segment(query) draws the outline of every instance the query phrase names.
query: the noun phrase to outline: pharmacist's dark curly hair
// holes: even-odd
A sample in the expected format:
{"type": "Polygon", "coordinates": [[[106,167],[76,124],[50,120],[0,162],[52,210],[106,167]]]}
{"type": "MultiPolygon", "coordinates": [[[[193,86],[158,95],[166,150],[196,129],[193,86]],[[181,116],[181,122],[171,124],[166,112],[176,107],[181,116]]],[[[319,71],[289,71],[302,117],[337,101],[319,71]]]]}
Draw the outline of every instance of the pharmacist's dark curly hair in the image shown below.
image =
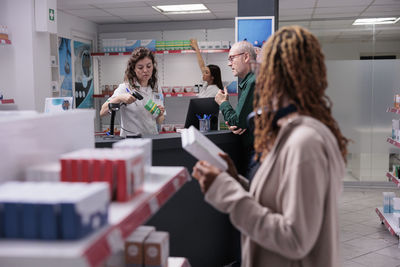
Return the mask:
{"type": "MultiPolygon", "coordinates": [[[[349,140],[343,136],[338,125],[331,112],[332,104],[331,100],[325,93],[327,85],[326,67],[320,45],[316,37],[307,30],[298,26],[290,26],[282,28],[269,38],[267,42],[263,47],[262,56],[262,61],[257,78],[254,101],[254,111],[261,109],[271,111],[283,107],[285,99],[295,105],[299,114],[310,116],[318,120],[327,126],[335,136],[343,158],[346,162],[347,146],[349,140]]],[[[261,153],[261,160],[268,154],[271,149],[278,134],[279,130],[272,127],[274,112],[263,112],[261,116],[255,119],[255,129],[254,133],[255,137],[254,147],[256,152],[261,153]]]]}
{"type": "Polygon", "coordinates": [[[136,85],[136,81],[137,83],[138,81],[135,71],[135,67],[138,61],[143,59],[147,57],[147,58],[152,59],[151,60],[153,64],[153,70],[152,75],[149,81],[149,85],[153,90],[154,91],[158,92],[157,83],[158,79],[157,78],[157,66],[154,55],[153,54],[148,48],[142,47],[137,47],[132,53],[128,61],[126,70],[125,71],[124,81],[129,84],[132,88],[137,86],[136,85]]]}

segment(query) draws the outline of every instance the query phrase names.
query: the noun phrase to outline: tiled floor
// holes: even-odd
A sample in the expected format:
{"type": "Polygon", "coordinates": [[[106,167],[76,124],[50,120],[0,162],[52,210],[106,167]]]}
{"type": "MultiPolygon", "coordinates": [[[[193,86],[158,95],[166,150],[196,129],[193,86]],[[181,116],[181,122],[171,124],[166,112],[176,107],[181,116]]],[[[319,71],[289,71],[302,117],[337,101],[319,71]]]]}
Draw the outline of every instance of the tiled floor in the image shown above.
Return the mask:
{"type": "MultiPolygon", "coordinates": [[[[379,218],[375,212],[375,208],[382,206],[383,199],[382,192],[389,191],[396,191],[396,189],[373,189],[345,188],[342,194],[339,207],[340,217],[340,233],[343,262],[343,267],[359,267],[363,266],[376,267],[400,267],[400,250],[398,238],[391,235],[384,225],[381,224],[379,218]]],[[[400,190],[397,190],[396,195],[399,195],[400,190]]]]}

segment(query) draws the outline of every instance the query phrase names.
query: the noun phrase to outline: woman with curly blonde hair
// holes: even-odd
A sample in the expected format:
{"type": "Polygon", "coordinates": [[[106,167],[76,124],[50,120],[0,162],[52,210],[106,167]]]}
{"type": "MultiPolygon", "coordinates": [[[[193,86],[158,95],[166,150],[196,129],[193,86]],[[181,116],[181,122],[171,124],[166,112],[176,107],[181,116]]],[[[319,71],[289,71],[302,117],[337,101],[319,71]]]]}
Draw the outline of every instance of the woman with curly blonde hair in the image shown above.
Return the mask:
{"type": "Polygon", "coordinates": [[[223,172],[208,162],[198,161],[193,170],[193,176],[198,179],[206,201],[222,212],[229,214],[233,225],[242,233],[242,266],[249,267],[282,266],[316,266],[333,267],[342,265],[339,251],[338,200],[341,190],[345,167],[346,148],[348,141],[342,134],[331,112],[332,103],[325,93],[327,87],[326,68],[319,43],[315,36],[300,26],[291,26],[282,28],[269,38],[263,48],[262,61],[257,79],[254,100],[255,141],[254,146],[260,161],[260,166],[250,185],[237,173],[232,161],[226,154],[220,154],[228,163],[228,170],[223,172]]]}

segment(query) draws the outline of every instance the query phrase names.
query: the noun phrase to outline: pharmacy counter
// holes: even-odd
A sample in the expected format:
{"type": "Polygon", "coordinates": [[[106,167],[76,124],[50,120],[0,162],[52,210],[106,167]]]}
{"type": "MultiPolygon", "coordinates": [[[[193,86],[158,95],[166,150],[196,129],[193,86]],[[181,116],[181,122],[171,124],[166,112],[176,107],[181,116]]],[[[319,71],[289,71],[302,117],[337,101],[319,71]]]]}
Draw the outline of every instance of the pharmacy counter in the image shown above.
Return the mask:
{"type": "MultiPolygon", "coordinates": [[[[238,232],[232,226],[227,215],[220,213],[204,201],[204,197],[201,192],[197,181],[193,179],[182,187],[146,224],[153,225],[160,231],[168,231],[170,234],[170,255],[175,256],[186,257],[189,261],[192,267],[217,266],[224,266],[236,260],[240,256],[239,236],[238,232]]],[[[180,134],[175,133],[152,136],[144,136],[153,140],[153,166],[184,166],[191,172],[193,167],[197,160],[181,148],[180,134]]],[[[239,142],[238,136],[233,134],[229,131],[216,131],[207,133],[206,136],[225,152],[229,154],[236,164],[240,161],[239,142]]],[[[96,138],[96,147],[112,147],[113,140],[104,140],[100,138],[96,138]]]]}

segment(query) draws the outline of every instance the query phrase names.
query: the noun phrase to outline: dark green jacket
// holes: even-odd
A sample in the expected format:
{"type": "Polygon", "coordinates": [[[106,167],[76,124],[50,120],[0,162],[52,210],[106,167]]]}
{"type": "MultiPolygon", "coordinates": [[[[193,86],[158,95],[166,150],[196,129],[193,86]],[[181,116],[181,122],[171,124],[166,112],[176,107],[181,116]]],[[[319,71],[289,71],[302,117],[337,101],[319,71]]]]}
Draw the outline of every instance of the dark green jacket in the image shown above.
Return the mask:
{"type": "MultiPolygon", "coordinates": [[[[232,107],[229,101],[225,101],[220,105],[220,109],[224,117],[224,120],[228,122],[230,126],[236,126],[243,129],[247,128],[247,124],[246,120],[249,113],[253,112],[253,100],[255,84],[255,77],[254,73],[250,72],[246,76],[239,84],[239,89],[241,90],[241,94],[238,100],[238,103],[235,110],[232,107]]],[[[242,136],[242,145],[245,147],[252,147],[254,140],[254,136],[252,132],[250,132],[248,128],[242,136]]]]}

